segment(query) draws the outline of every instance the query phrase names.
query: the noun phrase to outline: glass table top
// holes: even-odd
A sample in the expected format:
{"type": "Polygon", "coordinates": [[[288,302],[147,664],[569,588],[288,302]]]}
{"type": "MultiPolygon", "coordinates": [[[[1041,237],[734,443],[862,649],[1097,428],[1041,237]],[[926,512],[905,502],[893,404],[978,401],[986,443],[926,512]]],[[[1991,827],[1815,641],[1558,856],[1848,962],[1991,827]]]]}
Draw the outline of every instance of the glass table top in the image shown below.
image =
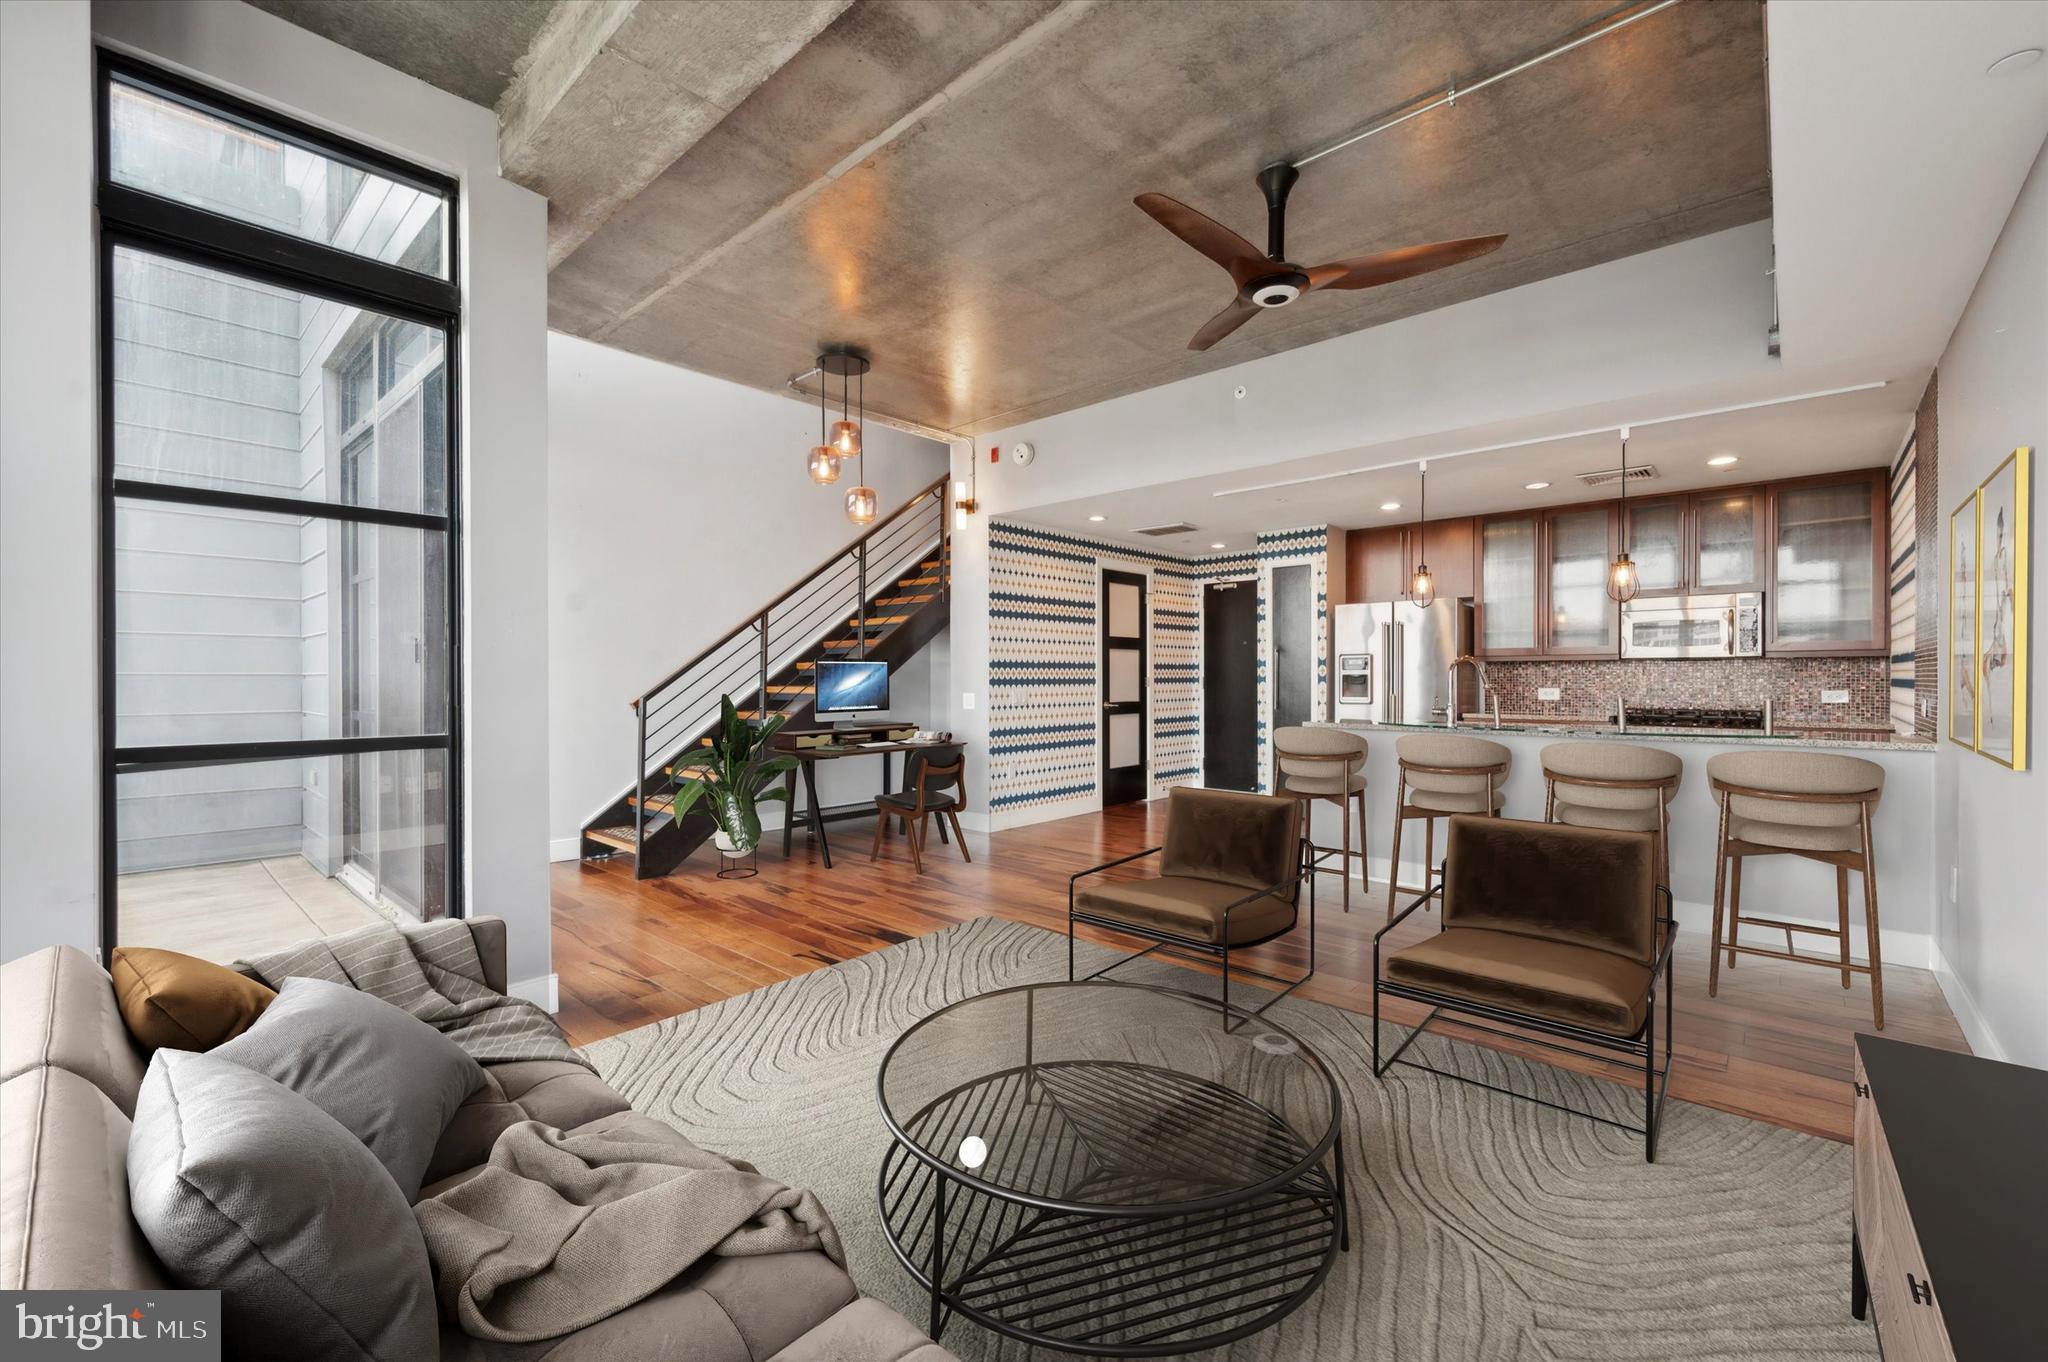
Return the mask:
{"type": "Polygon", "coordinates": [[[1335,1137],[1339,1100],[1333,1078],[1319,1056],[1279,1024],[1235,1010],[1227,1033],[1215,999],[1148,985],[1089,981],[1027,985],[963,999],[912,1025],[885,1056],[878,1084],[883,1115],[903,1146],[952,1179],[1010,1199],[1078,1210],[1144,1212],[1233,1201],[1263,1189],[1286,1186],[1320,1161],[1335,1137]]]}

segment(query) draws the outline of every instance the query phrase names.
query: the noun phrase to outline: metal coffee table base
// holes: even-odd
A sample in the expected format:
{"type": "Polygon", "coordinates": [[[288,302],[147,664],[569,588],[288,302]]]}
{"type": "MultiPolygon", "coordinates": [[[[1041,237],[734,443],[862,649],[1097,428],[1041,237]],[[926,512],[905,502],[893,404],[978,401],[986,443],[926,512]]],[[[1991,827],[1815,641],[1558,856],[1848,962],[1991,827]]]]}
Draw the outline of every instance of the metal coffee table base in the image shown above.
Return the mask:
{"type": "Polygon", "coordinates": [[[1132,1062],[1068,1061],[1004,1070],[953,1090],[918,1113],[909,1129],[925,1149],[952,1149],[977,1131],[1006,1131],[1014,1147],[988,1156],[1031,1163],[1027,1185],[1061,1187],[1058,1202],[992,1189],[957,1164],[939,1168],[899,1140],[884,1158],[877,1192],[887,1237],[906,1270],[930,1293],[932,1338],[953,1314],[1026,1343],[1096,1356],[1166,1356],[1220,1346],[1274,1325],[1316,1290],[1347,1241],[1341,1139],[1334,1143],[1328,1170],[1318,1161],[1290,1181],[1208,1194],[1219,1152],[1242,1165],[1298,1168],[1311,1152],[1285,1122],[1249,1098],[1217,1084],[1132,1062]],[[1168,1212],[1132,1208],[1147,1199],[1173,1208],[1168,1212]]]}

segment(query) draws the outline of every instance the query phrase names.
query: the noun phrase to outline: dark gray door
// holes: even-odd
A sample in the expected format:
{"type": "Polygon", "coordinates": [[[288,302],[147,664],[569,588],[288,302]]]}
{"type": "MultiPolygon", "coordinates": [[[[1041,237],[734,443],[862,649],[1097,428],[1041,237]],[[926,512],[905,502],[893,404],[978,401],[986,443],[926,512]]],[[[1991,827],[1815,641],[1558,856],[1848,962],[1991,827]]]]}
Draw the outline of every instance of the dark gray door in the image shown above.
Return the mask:
{"type": "Polygon", "coordinates": [[[1102,794],[1104,806],[1146,799],[1149,785],[1145,734],[1147,725],[1145,654],[1147,635],[1147,585],[1143,575],[1111,571],[1103,574],[1100,605],[1102,700],[1100,738],[1102,757],[1102,794]]]}
{"type": "Polygon", "coordinates": [[[1254,582],[1214,583],[1205,588],[1203,620],[1203,782],[1208,788],[1255,790],[1257,782],[1257,596],[1254,582]]]}

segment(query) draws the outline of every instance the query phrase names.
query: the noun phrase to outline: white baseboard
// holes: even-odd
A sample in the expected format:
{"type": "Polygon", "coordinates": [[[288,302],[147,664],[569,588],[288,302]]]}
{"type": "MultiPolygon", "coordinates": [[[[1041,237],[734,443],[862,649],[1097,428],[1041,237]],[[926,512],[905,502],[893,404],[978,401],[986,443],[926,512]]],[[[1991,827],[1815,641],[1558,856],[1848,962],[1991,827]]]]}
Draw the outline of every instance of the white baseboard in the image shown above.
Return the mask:
{"type": "Polygon", "coordinates": [[[507,989],[508,995],[522,998],[535,1003],[551,1014],[559,1012],[559,987],[557,974],[551,973],[544,976],[510,983],[507,989]]]}
{"type": "Polygon", "coordinates": [[[551,862],[575,861],[580,858],[581,837],[579,836],[552,840],[549,845],[549,858],[551,862]]]}
{"type": "Polygon", "coordinates": [[[2008,1057],[1970,991],[1953,969],[1936,941],[1932,946],[1932,970],[1949,1005],[1974,1054],[1991,1060],[2006,1061],[2008,1057]]]}

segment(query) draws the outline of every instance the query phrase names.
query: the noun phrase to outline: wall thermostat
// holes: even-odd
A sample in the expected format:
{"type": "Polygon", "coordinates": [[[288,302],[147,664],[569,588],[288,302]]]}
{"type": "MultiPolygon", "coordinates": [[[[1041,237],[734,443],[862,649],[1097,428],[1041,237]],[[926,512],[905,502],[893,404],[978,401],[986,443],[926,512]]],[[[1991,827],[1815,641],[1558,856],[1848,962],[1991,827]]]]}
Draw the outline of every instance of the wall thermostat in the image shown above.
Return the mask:
{"type": "Polygon", "coordinates": [[[1010,454],[1012,462],[1019,466],[1028,466],[1035,460],[1035,448],[1030,442],[1018,442],[1011,447],[1010,454]]]}

